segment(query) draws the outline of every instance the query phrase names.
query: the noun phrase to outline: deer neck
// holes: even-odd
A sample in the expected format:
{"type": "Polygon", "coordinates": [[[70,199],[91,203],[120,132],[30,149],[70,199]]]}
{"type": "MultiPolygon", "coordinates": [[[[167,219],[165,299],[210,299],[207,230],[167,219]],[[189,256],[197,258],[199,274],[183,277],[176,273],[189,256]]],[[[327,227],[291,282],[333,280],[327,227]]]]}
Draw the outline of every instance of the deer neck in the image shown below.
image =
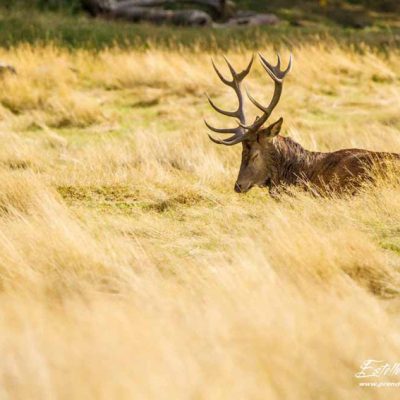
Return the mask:
{"type": "Polygon", "coordinates": [[[321,153],[308,151],[299,144],[290,138],[277,135],[272,141],[270,150],[271,170],[271,180],[274,185],[282,185],[299,184],[299,183],[310,180],[312,172],[312,168],[320,156],[321,153]]]}

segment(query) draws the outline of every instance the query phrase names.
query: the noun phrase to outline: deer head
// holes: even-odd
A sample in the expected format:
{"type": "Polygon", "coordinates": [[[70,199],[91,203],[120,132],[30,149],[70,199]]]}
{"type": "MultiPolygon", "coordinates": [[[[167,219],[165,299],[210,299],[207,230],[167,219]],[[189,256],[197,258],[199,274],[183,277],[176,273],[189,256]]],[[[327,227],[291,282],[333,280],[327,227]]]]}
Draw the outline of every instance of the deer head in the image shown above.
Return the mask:
{"type": "Polygon", "coordinates": [[[246,91],[248,98],[258,109],[262,111],[262,115],[256,118],[253,124],[247,125],[244,107],[244,100],[241,88],[242,82],[249,73],[253,63],[254,57],[251,60],[247,68],[238,74],[227,59],[224,57],[232,76],[232,80],[226,79],[219,71],[212,60],[213,66],[218,76],[224,84],[232,88],[236,94],[238,99],[238,109],[232,112],[223,110],[216,106],[211,99],[207,96],[210,104],[216,111],[226,116],[237,118],[238,122],[238,126],[234,128],[214,128],[205,121],[206,126],[214,132],[222,134],[233,134],[225,140],[216,139],[209,134],[210,139],[215,143],[229,146],[242,143],[242,159],[238,177],[235,186],[235,192],[242,193],[249,191],[253,186],[268,186],[271,179],[271,144],[274,137],[279,134],[282,125],[283,119],[281,118],[267,127],[263,127],[274,109],[280,100],[284,78],[291,68],[292,62],[291,55],[286,70],[280,70],[281,61],[278,54],[277,65],[273,66],[260,54],[259,55],[261,64],[274,82],[274,93],[269,105],[265,107],[256,100],[246,91]]]}

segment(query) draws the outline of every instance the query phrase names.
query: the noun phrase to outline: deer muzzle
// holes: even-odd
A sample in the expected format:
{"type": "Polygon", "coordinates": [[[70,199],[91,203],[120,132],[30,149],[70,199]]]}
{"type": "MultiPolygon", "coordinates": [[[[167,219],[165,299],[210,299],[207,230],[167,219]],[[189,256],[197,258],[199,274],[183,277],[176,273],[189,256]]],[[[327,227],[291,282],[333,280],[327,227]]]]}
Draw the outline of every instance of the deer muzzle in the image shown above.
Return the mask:
{"type": "Polygon", "coordinates": [[[249,191],[253,186],[253,184],[249,183],[245,184],[237,182],[236,181],[234,188],[235,192],[238,193],[245,193],[249,191]]]}

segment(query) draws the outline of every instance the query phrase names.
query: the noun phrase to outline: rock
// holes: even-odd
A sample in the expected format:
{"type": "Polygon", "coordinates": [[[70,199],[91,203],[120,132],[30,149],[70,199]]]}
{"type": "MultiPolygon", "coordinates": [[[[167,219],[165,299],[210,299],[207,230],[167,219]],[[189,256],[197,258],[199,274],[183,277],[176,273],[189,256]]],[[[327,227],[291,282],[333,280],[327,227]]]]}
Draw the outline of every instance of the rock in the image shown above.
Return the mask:
{"type": "Polygon", "coordinates": [[[275,25],[280,22],[279,18],[274,14],[254,14],[252,15],[242,16],[231,18],[227,23],[227,25],[234,26],[246,25],[249,26],[275,25]]]}
{"type": "Polygon", "coordinates": [[[111,18],[126,20],[132,22],[148,22],[156,24],[169,24],[183,26],[206,26],[211,25],[212,19],[207,13],[199,10],[179,10],[175,11],[156,8],[138,7],[129,7],[131,8],[119,9],[114,10],[107,15],[111,18]]]}

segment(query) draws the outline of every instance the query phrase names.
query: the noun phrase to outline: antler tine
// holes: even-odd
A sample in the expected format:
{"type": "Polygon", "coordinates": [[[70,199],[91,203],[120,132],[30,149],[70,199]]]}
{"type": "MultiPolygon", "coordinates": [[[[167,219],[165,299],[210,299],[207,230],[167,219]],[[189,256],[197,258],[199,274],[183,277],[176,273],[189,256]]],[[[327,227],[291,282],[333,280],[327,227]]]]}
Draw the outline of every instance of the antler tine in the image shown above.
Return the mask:
{"type": "Polygon", "coordinates": [[[215,105],[214,103],[208,95],[206,95],[208,100],[210,104],[214,109],[216,111],[226,116],[233,117],[238,117],[238,112],[236,111],[232,111],[234,112],[224,110],[215,105]]]}
{"type": "Polygon", "coordinates": [[[277,67],[275,66],[274,66],[267,61],[264,56],[260,53],[258,53],[258,55],[263,66],[265,67],[265,66],[272,71],[272,70],[277,67]]]}
{"type": "Polygon", "coordinates": [[[261,110],[261,111],[266,112],[268,111],[267,108],[262,105],[253,97],[252,96],[249,92],[247,88],[245,88],[246,92],[247,95],[249,99],[255,106],[261,110]]]}
{"type": "Polygon", "coordinates": [[[249,74],[254,61],[254,54],[253,54],[251,59],[246,69],[242,71],[242,72],[238,74],[238,79],[240,82],[244,80],[245,77],[249,74]]]}
{"type": "Polygon", "coordinates": [[[216,66],[213,59],[211,59],[213,67],[218,76],[225,85],[231,86],[232,82],[232,81],[227,80],[221,73],[216,66]]]}
{"type": "Polygon", "coordinates": [[[281,61],[279,53],[277,53],[277,63],[276,68],[280,69],[281,63],[281,61]]]}
{"type": "Polygon", "coordinates": [[[236,133],[236,134],[240,132],[240,124],[238,127],[234,128],[216,128],[212,126],[205,120],[204,121],[205,125],[211,130],[217,133],[226,134],[232,133],[236,133]]]}
{"type": "Polygon", "coordinates": [[[260,118],[261,117],[256,116],[254,123],[250,125],[247,125],[239,123],[239,125],[247,131],[251,130],[254,125],[260,118]]]}
{"type": "Polygon", "coordinates": [[[289,55],[289,60],[288,65],[286,69],[283,73],[285,75],[291,71],[292,65],[292,54],[289,55]]]}
{"type": "Polygon", "coordinates": [[[234,81],[237,77],[237,74],[233,67],[225,55],[223,55],[223,57],[226,63],[227,64],[232,76],[232,77],[234,81]]]}
{"type": "Polygon", "coordinates": [[[212,136],[208,134],[210,140],[217,144],[221,144],[225,145],[230,146],[237,144],[244,141],[246,137],[242,136],[232,136],[232,137],[225,140],[221,140],[213,138],[212,136]],[[230,139],[232,140],[229,140],[230,139]]]}

